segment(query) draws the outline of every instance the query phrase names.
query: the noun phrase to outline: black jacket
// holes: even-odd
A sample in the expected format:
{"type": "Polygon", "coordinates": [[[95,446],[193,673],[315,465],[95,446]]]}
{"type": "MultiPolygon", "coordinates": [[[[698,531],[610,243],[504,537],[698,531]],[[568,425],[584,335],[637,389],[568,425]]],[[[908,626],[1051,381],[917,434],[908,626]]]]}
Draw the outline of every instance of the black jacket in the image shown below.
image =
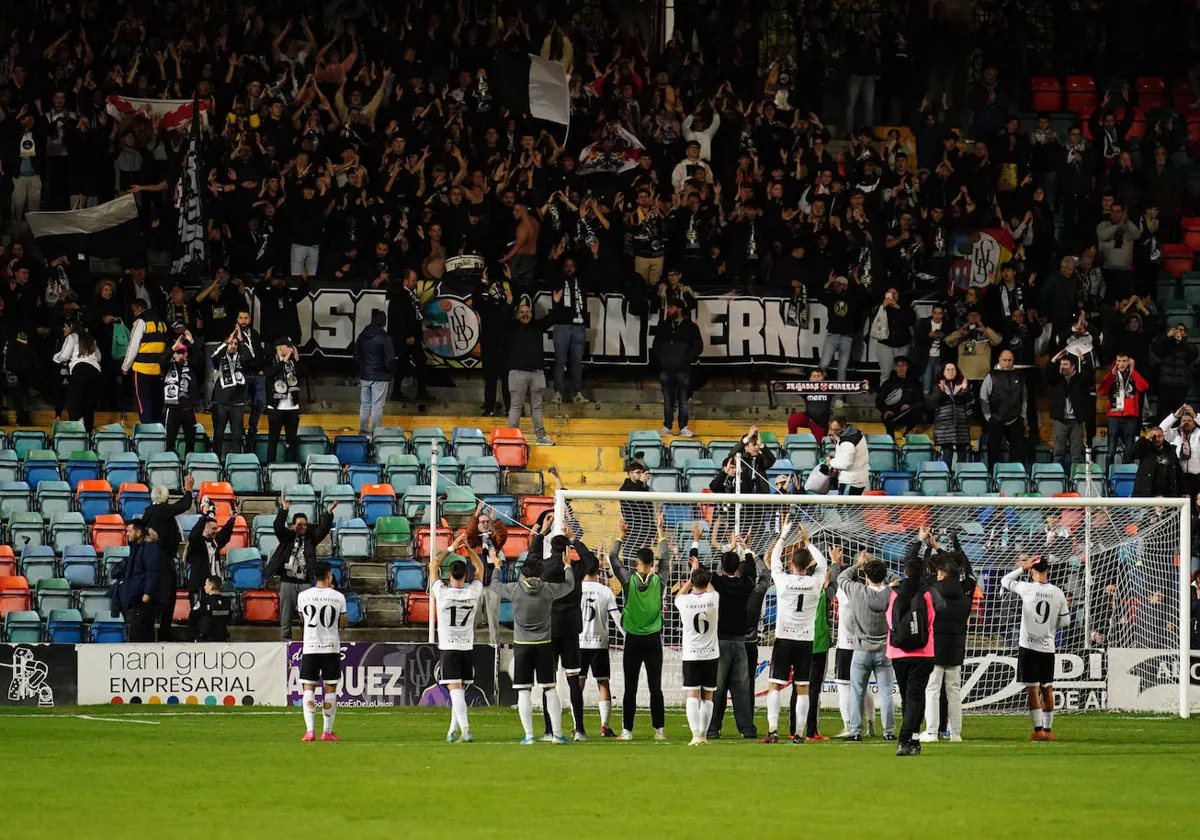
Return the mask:
{"type": "Polygon", "coordinates": [[[514,321],[513,328],[509,336],[508,349],[508,370],[529,371],[545,371],[545,352],[543,346],[545,331],[555,322],[551,316],[532,319],[528,324],[523,324],[519,321],[514,321]]]}
{"type": "Polygon", "coordinates": [[[687,371],[699,358],[703,351],[703,341],[698,327],[690,319],[682,318],[677,321],[665,320],[658,325],[652,347],[652,355],[660,371],[666,373],[681,373],[687,371]]]}
{"type": "Polygon", "coordinates": [[[355,360],[358,366],[359,380],[370,381],[391,381],[396,365],[396,355],[391,338],[385,329],[374,324],[368,324],[355,342],[355,360]]]}
{"type": "MultiPolygon", "coordinates": [[[[577,637],[582,631],[581,595],[584,576],[581,570],[594,555],[580,540],[572,544],[584,566],[577,566],[574,570],[574,587],[571,593],[555,600],[552,605],[551,624],[551,633],[553,637],[577,637]]],[[[553,551],[543,567],[542,581],[546,583],[565,583],[566,557],[553,551]]],[[[530,551],[535,546],[531,540],[530,551]]]]}
{"type": "Polygon", "coordinates": [[[1151,349],[1162,360],[1159,370],[1158,385],[1163,388],[1180,389],[1190,389],[1193,379],[1193,366],[1200,351],[1188,341],[1177,341],[1164,335],[1152,340],[1151,349]]]}
{"type": "Polygon", "coordinates": [[[881,385],[876,398],[876,405],[881,414],[886,416],[889,412],[893,414],[899,413],[904,405],[920,410],[924,408],[924,397],[920,380],[911,373],[902,379],[893,371],[881,385]]]}
{"type": "Polygon", "coordinates": [[[175,577],[173,560],[178,554],[178,550],[181,539],[176,517],[188,511],[192,506],[193,494],[188,490],[174,503],[169,502],[151,505],[146,508],[142,517],[147,527],[155,531],[161,557],[168,561],[166,570],[169,574],[172,581],[175,577]]]}
{"type": "Polygon", "coordinates": [[[764,445],[757,456],[751,456],[745,452],[745,445],[744,441],[739,441],[731,451],[730,455],[735,456],[740,453],[742,457],[742,465],[740,486],[743,493],[770,493],[770,485],[766,475],[769,468],[775,463],[776,457],[768,446],[764,445]]]}
{"type": "Polygon", "coordinates": [[[1135,480],[1133,495],[1139,497],[1176,497],[1188,494],[1184,474],[1174,447],[1165,443],[1160,449],[1155,447],[1146,439],[1141,439],[1135,448],[1135,456],[1138,460],[1138,468],[1135,480]]]}
{"type": "Polygon", "coordinates": [[[286,525],[286,512],[280,507],[273,526],[275,535],[279,543],[264,571],[264,580],[268,580],[278,574],[282,581],[297,583],[311,583],[312,574],[316,559],[316,549],[333,526],[333,515],[326,511],[322,512],[316,525],[310,524],[303,535],[305,568],[303,577],[294,577],[284,569],[295,545],[297,533],[286,525]]]}
{"type": "Polygon", "coordinates": [[[1052,420],[1063,421],[1066,402],[1070,399],[1075,419],[1082,422],[1095,414],[1095,400],[1091,392],[1091,384],[1086,377],[1077,373],[1068,379],[1061,374],[1056,363],[1050,361],[1045,368],[1045,376],[1050,392],[1050,416],[1052,420]]]}
{"type": "Polygon", "coordinates": [[[266,387],[266,397],[270,407],[275,409],[289,392],[298,406],[300,402],[299,373],[299,360],[291,360],[291,374],[288,373],[289,367],[287,361],[281,361],[276,354],[270,358],[263,371],[266,387]]]}
{"type": "Polygon", "coordinates": [[[937,609],[933,627],[935,664],[946,667],[961,666],[965,658],[966,649],[967,627],[971,612],[974,594],[977,586],[969,560],[958,544],[957,538],[953,536],[956,556],[965,576],[960,580],[947,579],[933,583],[932,590],[938,592],[945,603],[937,609]]]}
{"type": "Polygon", "coordinates": [[[143,595],[149,595],[151,603],[160,607],[174,599],[174,592],[167,593],[169,582],[157,542],[148,539],[130,547],[130,553],[125,563],[125,572],[119,587],[119,600],[122,607],[126,610],[141,604],[143,595]]]}
{"type": "MultiPolygon", "coordinates": [[[[185,556],[189,593],[200,593],[204,588],[205,580],[211,573],[207,548],[203,532],[208,517],[201,516],[194,526],[189,536],[185,556]]],[[[218,554],[231,538],[236,517],[231,515],[225,525],[219,529],[213,540],[218,554]]]]}
{"type": "Polygon", "coordinates": [[[294,341],[300,341],[300,329],[298,309],[298,303],[308,295],[308,282],[303,280],[294,287],[284,286],[276,287],[264,281],[254,288],[254,295],[259,302],[260,324],[261,335],[267,342],[272,343],[281,336],[285,336],[294,341]]]}

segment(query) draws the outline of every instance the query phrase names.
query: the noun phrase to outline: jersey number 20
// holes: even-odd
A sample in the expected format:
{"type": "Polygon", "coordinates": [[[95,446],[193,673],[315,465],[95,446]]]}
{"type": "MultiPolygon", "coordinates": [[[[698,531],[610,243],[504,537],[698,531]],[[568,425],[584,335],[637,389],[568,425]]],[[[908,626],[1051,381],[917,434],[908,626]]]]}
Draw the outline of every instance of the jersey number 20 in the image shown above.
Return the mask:
{"type": "Polygon", "coordinates": [[[329,628],[333,626],[337,618],[337,610],[331,605],[324,605],[318,608],[310,603],[304,607],[303,612],[306,619],[306,623],[308,627],[313,628],[318,627],[329,628]]]}

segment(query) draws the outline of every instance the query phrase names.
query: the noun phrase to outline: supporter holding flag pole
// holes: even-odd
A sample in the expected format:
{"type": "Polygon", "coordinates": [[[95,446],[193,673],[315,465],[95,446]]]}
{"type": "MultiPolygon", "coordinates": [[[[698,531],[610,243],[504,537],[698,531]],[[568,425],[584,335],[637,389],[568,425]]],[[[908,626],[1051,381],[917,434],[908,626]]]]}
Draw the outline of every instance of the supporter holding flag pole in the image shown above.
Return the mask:
{"type": "Polygon", "coordinates": [[[181,274],[190,264],[204,264],[206,249],[202,195],[199,183],[199,157],[201,138],[201,124],[200,115],[202,111],[197,101],[192,107],[188,144],[179,181],[176,188],[175,201],[178,219],[177,256],[172,265],[171,272],[175,275],[181,274]]]}

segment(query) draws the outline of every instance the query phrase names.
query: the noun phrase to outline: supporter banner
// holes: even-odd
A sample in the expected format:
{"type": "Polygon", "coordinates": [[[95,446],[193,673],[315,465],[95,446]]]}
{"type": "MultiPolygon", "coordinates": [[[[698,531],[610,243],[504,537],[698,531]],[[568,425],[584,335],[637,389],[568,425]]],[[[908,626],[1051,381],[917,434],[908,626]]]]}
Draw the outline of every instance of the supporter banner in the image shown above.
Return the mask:
{"type": "MultiPolygon", "coordinates": [[[[826,310],[821,303],[810,303],[808,328],[787,323],[786,312],[791,298],[777,297],[735,296],[727,295],[699,295],[692,317],[700,329],[704,343],[700,365],[766,364],[771,365],[815,364],[826,336],[826,310]]],[[[372,310],[388,310],[384,292],[323,289],[314,291],[298,307],[301,329],[301,349],[304,354],[338,358],[352,358],[355,338],[369,322],[372,310]]],[[[586,360],[593,364],[643,365],[649,362],[657,311],[648,316],[631,314],[623,297],[615,294],[589,296],[588,305],[590,320],[586,360]]],[[[479,363],[480,321],[465,298],[443,293],[425,304],[425,345],[429,364],[468,369],[479,363]]],[[[855,342],[852,369],[874,368],[875,354],[864,323],[862,336],[855,342]]],[[[535,302],[538,313],[544,313],[550,306],[550,296],[542,293],[535,302]]],[[[552,334],[547,330],[544,343],[547,359],[553,359],[552,334]]],[[[914,307],[920,317],[927,308],[918,304],[914,307]]]]}
{"type": "Polygon", "coordinates": [[[0,706],[31,706],[52,707],[58,705],[73,705],[77,703],[77,675],[76,646],[67,644],[0,644],[0,706]]]}
{"type": "Polygon", "coordinates": [[[83,704],[171,704],[220,706],[285,705],[286,647],[280,643],[215,644],[139,644],[78,646],[78,703],[83,704]]]}
{"type": "Polygon", "coordinates": [[[964,255],[952,262],[950,276],[954,284],[960,288],[984,287],[996,282],[999,267],[1010,260],[1016,248],[1012,235],[1000,227],[964,233],[954,243],[954,253],[964,255]]]}
{"type": "MultiPolygon", "coordinates": [[[[424,643],[346,643],[341,646],[342,667],[338,695],[338,704],[349,707],[400,706],[449,706],[449,691],[437,684],[440,677],[440,655],[435,645],[424,643]]],[[[490,646],[478,645],[474,648],[475,684],[466,691],[467,703],[472,706],[491,706],[496,701],[496,650],[490,646]]],[[[303,690],[299,678],[302,650],[302,643],[290,643],[288,647],[287,700],[290,705],[300,705],[303,690]]]]}
{"type": "MultiPolygon", "coordinates": [[[[1179,708],[1179,678],[1180,656],[1178,650],[1157,650],[1110,648],[1108,652],[1108,695],[1110,708],[1137,711],[1178,713],[1179,708]]],[[[1200,709],[1200,651],[1192,651],[1190,657],[1188,697],[1190,709],[1200,709]]]]}

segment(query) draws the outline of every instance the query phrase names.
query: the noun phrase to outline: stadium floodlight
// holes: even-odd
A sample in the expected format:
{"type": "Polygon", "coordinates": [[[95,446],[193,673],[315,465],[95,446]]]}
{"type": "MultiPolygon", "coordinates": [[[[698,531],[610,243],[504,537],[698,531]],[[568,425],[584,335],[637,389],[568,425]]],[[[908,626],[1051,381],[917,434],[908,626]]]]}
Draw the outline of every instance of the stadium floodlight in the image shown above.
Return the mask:
{"type": "MultiPolygon", "coordinates": [[[[660,514],[672,562],[669,585],[683,579],[695,527],[701,529],[700,558],[712,568],[735,526],[760,556],[778,535],[781,514],[804,526],[817,546],[842,546],[844,563],[853,563],[864,550],[898,572],[921,527],[928,527],[942,548],[950,548],[955,537],[969,559],[978,582],[968,632],[968,667],[963,676],[965,708],[977,712],[1022,711],[1024,700],[1013,669],[1018,641],[1020,600],[1000,587],[1000,578],[1017,566],[1021,555],[1045,557],[1051,566],[1051,579],[1070,599],[1071,626],[1058,632],[1058,687],[1075,681],[1097,687],[1112,649],[1170,651],[1163,668],[1171,685],[1178,682],[1178,694],[1160,706],[1189,717],[1191,519],[1187,498],[1114,498],[1015,496],[949,497],[678,493],[560,490],[555,495],[556,531],[567,519],[592,549],[609,548],[619,536],[619,522],[628,525],[620,556],[629,561],[638,548],[655,546],[660,514]]],[[[773,589],[765,599],[759,644],[772,644],[774,624],[773,589]]],[[[679,620],[669,608],[664,611],[663,643],[669,647],[680,644],[679,620]]],[[[1079,708],[1103,708],[1103,703],[1081,704],[1079,708]]],[[[793,527],[787,541],[799,541],[793,527]]]]}

